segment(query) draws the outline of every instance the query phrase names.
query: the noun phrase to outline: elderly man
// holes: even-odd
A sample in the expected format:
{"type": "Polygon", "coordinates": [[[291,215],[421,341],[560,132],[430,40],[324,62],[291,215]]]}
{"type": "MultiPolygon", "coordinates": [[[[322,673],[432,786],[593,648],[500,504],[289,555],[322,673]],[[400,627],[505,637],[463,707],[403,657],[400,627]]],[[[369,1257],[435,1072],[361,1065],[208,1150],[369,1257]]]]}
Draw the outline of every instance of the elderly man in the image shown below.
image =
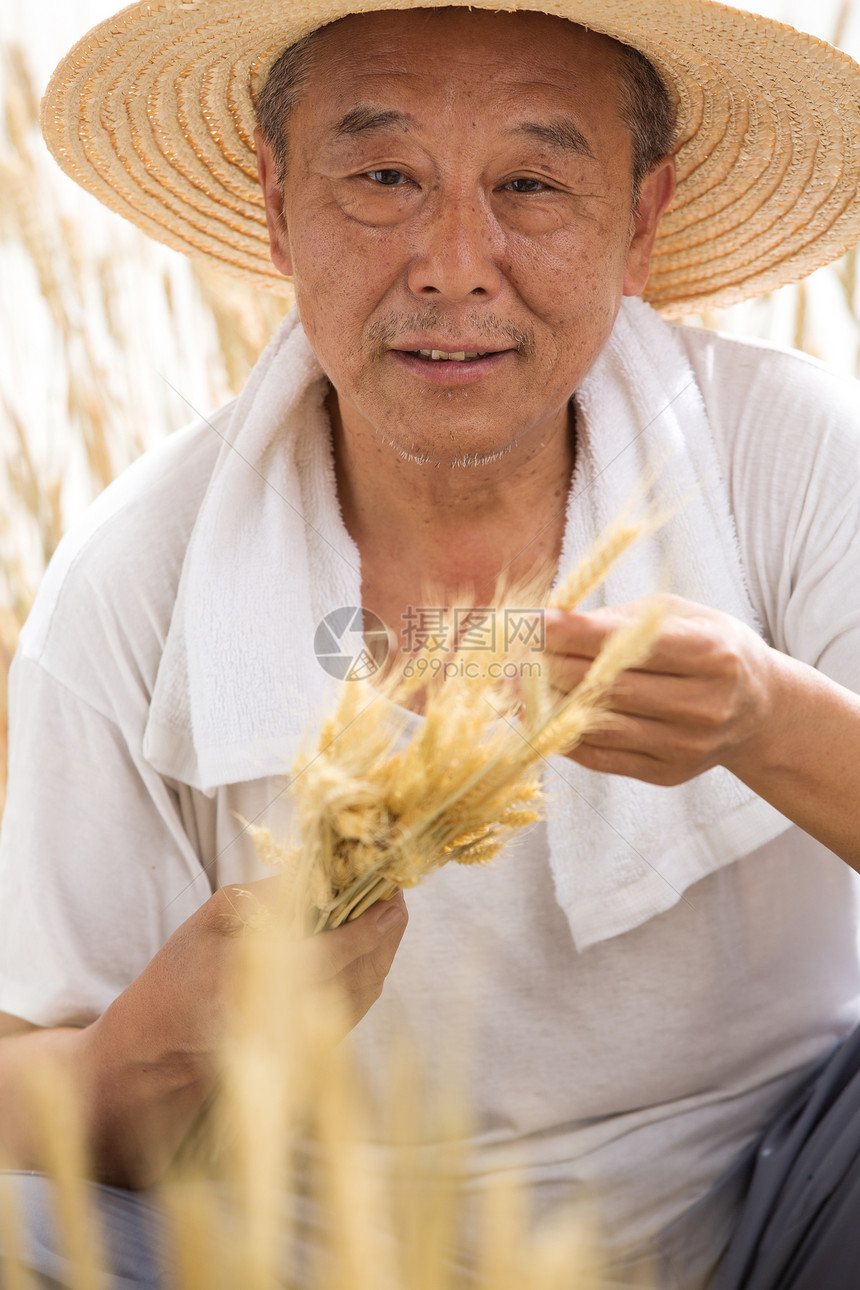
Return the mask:
{"type": "MultiPolygon", "coordinates": [[[[141,6],[85,38],[59,69],[45,102],[45,128],[55,153],[80,182],[164,240],[261,276],[260,211],[249,195],[251,68],[258,77],[256,152],[273,268],[294,281],[297,303],[237,402],[151,452],[103,496],[57,554],[25,630],[12,673],[12,762],[0,868],[1,1139],[24,1166],[34,1158],[23,1090],[34,1060],[53,1053],[86,1088],[90,1140],[102,1180],[140,1188],[160,1176],[208,1093],[225,992],[225,914],[237,883],[269,898],[264,872],[234,817],[264,818],[323,690],[313,631],[338,606],[361,604],[400,637],[433,586],[445,611],[549,565],[563,573],[641,479],[664,467],[663,496],[687,503],[583,612],[546,615],[546,651],[558,686],[571,689],[632,603],[670,578],[671,611],[647,665],[626,675],[613,707],[625,719],[552,764],[547,822],[484,873],[442,871],[403,904],[400,898],[325,936],[316,976],[339,981],[350,1003],[356,1051],[370,1071],[407,1014],[433,1079],[464,977],[482,1004],[475,1042],[476,1135],[471,1166],[478,1189],[517,1161],[543,1213],[594,1190],[605,1203],[607,1278],[624,1283],[646,1262],[669,1285],[723,1287],[847,1287],[856,1284],[854,1078],[858,987],[853,867],[860,865],[860,606],[857,602],[858,457],[855,389],[803,358],[667,325],[639,296],[686,308],[763,289],[808,271],[860,236],[851,134],[857,129],[857,68],[813,40],[705,1],[679,9],[563,3],[558,14],[409,8],[351,15],[348,0],[291,18],[273,1],[247,22],[224,5],[141,6]]],[[[35,1210],[38,1179],[20,1187],[35,1210]]]]}

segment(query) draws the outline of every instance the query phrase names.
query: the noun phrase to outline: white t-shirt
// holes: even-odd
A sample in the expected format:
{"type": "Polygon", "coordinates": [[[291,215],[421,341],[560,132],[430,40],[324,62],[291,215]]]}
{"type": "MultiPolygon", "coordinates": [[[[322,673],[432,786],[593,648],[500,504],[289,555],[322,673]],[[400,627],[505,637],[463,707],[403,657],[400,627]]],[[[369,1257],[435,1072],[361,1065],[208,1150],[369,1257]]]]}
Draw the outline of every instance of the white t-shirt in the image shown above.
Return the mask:
{"type": "MultiPolygon", "coordinates": [[[[552,891],[543,829],[539,826],[484,870],[445,868],[409,895],[410,924],[382,997],[354,1033],[355,1050],[380,1098],[384,1097],[384,1061],[394,1036],[409,1030],[426,1059],[430,1084],[442,1079],[447,1051],[465,1052],[477,1113],[471,1167],[475,1189],[512,1167],[524,1169],[538,1209],[549,1210],[595,1188],[602,1197],[609,1255],[622,1261],[710,1189],[789,1096],[807,1067],[860,1017],[854,873],[797,828],[696,884],[675,907],[633,930],[577,953],[552,891]]],[[[207,423],[197,423],[142,458],[104,493],[62,544],[44,580],[11,670],[9,791],[0,847],[0,1009],[42,1025],[88,1023],[138,974],[165,940],[220,884],[266,876],[233,812],[252,819],[274,796],[267,779],[226,786],[211,797],[158,775],[142,757],[143,733],[188,539],[222,440],[207,423]]],[[[704,332],[678,329],[705,400],[727,481],[752,601],[772,643],[860,693],[860,423],[856,385],[803,358],[704,332]]],[[[217,431],[227,423],[226,408],[209,420],[217,431]]]]}

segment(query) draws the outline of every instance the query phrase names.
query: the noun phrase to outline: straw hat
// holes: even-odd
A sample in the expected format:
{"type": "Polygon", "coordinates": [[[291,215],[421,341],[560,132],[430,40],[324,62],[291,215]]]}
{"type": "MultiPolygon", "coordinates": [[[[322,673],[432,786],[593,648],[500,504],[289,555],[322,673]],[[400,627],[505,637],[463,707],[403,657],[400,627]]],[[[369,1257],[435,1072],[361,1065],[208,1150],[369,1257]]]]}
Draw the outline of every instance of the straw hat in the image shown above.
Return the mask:
{"type": "MultiPolygon", "coordinates": [[[[646,298],[669,314],[728,304],[799,278],[840,255],[860,238],[860,67],[833,47],[784,25],[710,0],[443,0],[482,8],[534,10],[565,17],[634,46],[652,61],[679,102],[678,194],[660,226],[646,298]]],[[[253,145],[255,95],[277,57],[301,36],[348,13],[414,7],[409,0],[262,0],[250,7],[231,0],[146,0],[95,26],[58,65],[43,99],[42,122],[46,141],[61,167],[84,188],[158,240],[275,291],[288,287],[271,263],[253,145]]]]}

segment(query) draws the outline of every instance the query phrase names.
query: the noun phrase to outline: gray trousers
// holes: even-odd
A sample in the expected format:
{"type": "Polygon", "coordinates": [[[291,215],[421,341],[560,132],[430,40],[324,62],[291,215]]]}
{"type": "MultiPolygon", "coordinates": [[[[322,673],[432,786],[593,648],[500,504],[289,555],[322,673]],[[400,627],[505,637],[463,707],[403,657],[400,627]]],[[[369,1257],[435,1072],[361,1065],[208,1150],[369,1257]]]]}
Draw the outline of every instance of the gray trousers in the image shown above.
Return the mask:
{"type": "MultiPolygon", "coordinates": [[[[744,1197],[739,1218],[708,1290],[860,1290],[860,1026],[815,1069],[793,1101],[719,1187],[743,1185],[744,1197]]],[[[170,1290],[171,1278],[159,1254],[163,1222],[153,1196],[91,1184],[94,1202],[101,1218],[109,1270],[104,1277],[105,1290],[170,1290]]],[[[75,1280],[58,1246],[48,1181],[38,1174],[6,1174],[5,1181],[14,1187],[22,1227],[20,1243],[37,1290],[66,1290],[75,1280]]],[[[666,1290],[702,1290],[703,1283],[673,1269],[689,1266],[683,1245],[707,1228],[708,1200],[706,1196],[667,1233],[659,1279],[666,1290]]],[[[0,1249],[0,1290],[4,1288],[3,1257],[0,1249]]]]}
{"type": "MultiPolygon", "coordinates": [[[[145,1194],[92,1183],[88,1184],[104,1250],[106,1268],[102,1273],[103,1290],[158,1290],[171,1284],[160,1256],[164,1223],[162,1214],[154,1198],[145,1194]]],[[[19,1228],[18,1242],[21,1261],[29,1273],[34,1290],[69,1290],[80,1282],[65,1253],[65,1242],[61,1239],[54,1214],[52,1184],[45,1176],[35,1173],[0,1174],[0,1184],[11,1191],[19,1228]]],[[[0,1249],[0,1290],[6,1290],[3,1250],[0,1249]]]]}

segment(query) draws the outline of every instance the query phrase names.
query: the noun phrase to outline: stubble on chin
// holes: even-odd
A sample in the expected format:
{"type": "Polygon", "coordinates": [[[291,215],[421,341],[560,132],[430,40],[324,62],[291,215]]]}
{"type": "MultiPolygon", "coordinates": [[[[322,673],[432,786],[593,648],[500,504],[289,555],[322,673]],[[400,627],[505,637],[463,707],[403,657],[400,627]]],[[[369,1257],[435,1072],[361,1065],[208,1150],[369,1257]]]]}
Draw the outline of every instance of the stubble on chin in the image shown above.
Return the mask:
{"type": "MultiPolygon", "coordinates": [[[[419,410],[397,406],[398,399],[379,406],[382,383],[380,374],[390,350],[400,348],[397,341],[417,334],[450,332],[451,324],[441,309],[429,309],[411,313],[391,313],[375,318],[364,330],[357,345],[342,350],[345,370],[352,370],[354,394],[350,401],[376,440],[405,464],[435,470],[471,470],[492,464],[516,450],[519,439],[519,431],[501,445],[463,450],[463,441],[475,436],[467,427],[449,430],[450,452],[439,435],[434,435],[434,442],[409,434],[409,421],[419,410]]],[[[458,324],[460,331],[485,341],[487,349],[515,348],[519,360],[533,359],[537,351],[535,330],[519,328],[491,314],[480,318],[458,324]]],[[[428,387],[426,394],[433,402],[430,415],[438,415],[441,423],[467,408],[470,394],[469,388],[445,389],[428,387]]],[[[421,414],[427,416],[426,404],[421,414]]]]}

